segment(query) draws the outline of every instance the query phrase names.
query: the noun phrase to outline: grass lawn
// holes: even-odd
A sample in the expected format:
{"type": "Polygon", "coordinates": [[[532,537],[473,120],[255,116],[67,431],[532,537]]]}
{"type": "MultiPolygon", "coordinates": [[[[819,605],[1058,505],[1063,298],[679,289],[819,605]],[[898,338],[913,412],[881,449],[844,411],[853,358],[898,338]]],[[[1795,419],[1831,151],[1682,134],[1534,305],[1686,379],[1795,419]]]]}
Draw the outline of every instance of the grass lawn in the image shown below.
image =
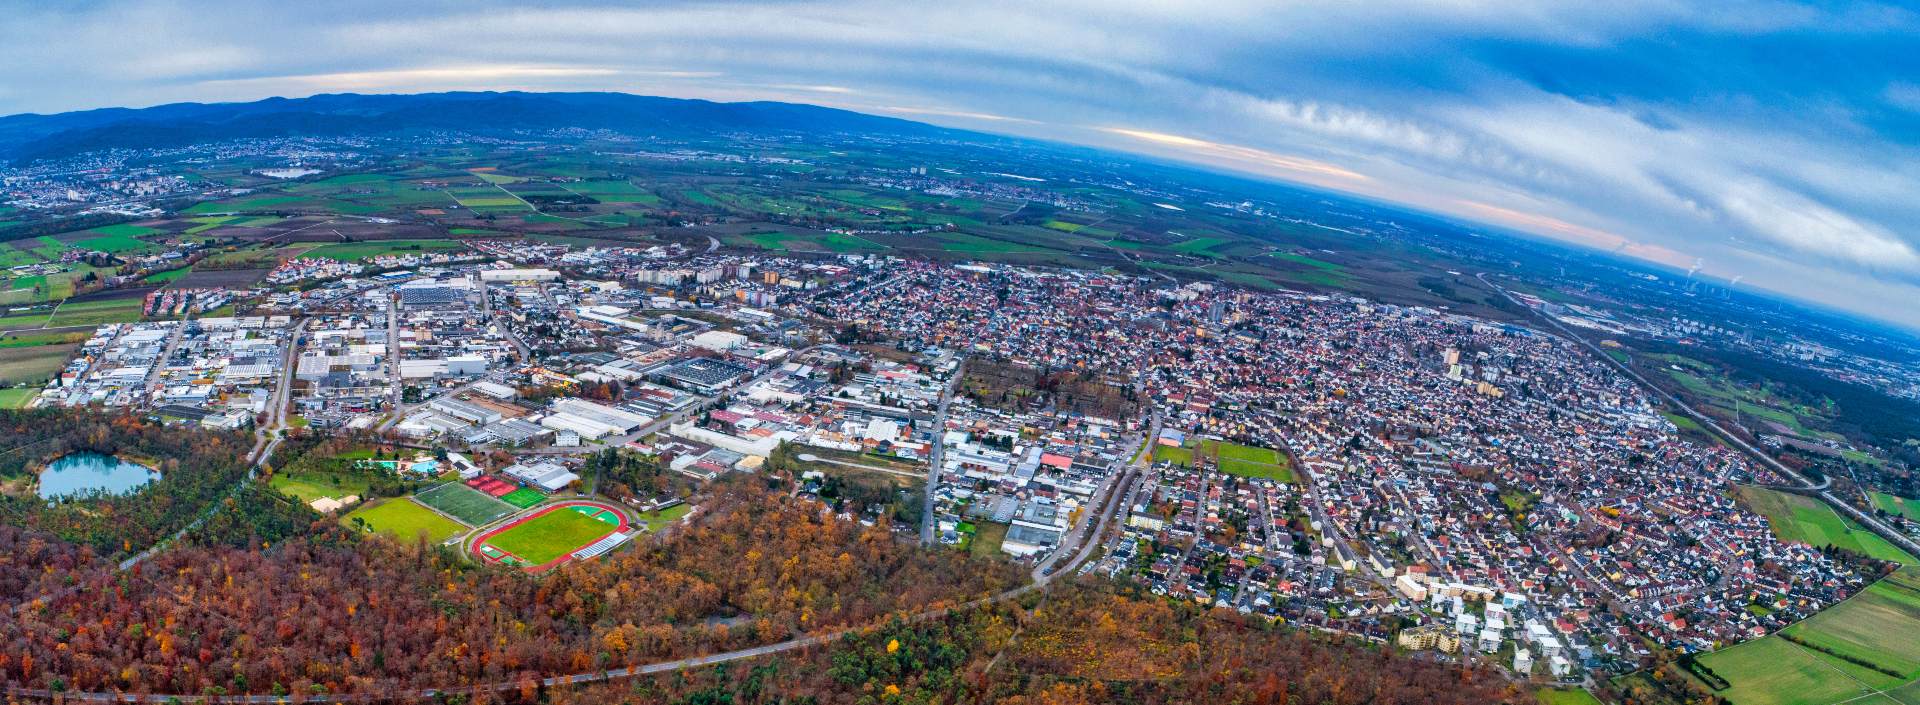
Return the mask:
{"type": "Polygon", "coordinates": [[[542,565],[591,544],[615,530],[613,526],[570,509],[564,508],[550,511],[516,526],[488,540],[488,544],[516,555],[533,565],[542,565]]]}
{"type": "Polygon", "coordinates": [[[34,399],[41,390],[38,388],[12,388],[8,389],[0,389],[0,409],[17,409],[22,408],[34,399]]]}
{"type": "Polygon", "coordinates": [[[324,497],[340,498],[349,495],[365,495],[369,484],[365,478],[343,473],[323,472],[282,471],[274,473],[269,483],[274,489],[308,502],[324,497]]]}
{"type": "Polygon", "coordinates": [[[657,532],[668,525],[679,520],[688,514],[692,509],[692,505],[684,503],[656,511],[648,512],[641,512],[636,515],[639,522],[645,525],[649,532],[657,532]]]}
{"type": "Polygon", "coordinates": [[[410,540],[425,531],[430,542],[440,543],[466,528],[405,498],[394,498],[364,505],[341,518],[346,526],[353,526],[356,518],[361,519],[370,530],[402,540],[410,540]]]}
{"type": "Polygon", "coordinates": [[[1280,482],[1294,482],[1296,477],[1288,461],[1277,450],[1211,440],[1197,441],[1190,440],[1185,447],[1178,448],[1162,445],[1155,445],[1155,460],[1165,460],[1177,465],[1191,467],[1196,454],[1205,457],[1217,454],[1219,471],[1231,475],[1250,478],[1265,478],[1280,482]]]}
{"type": "Polygon", "coordinates": [[[1603,705],[1600,700],[1584,689],[1558,689],[1550,688],[1537,691],[1538,701],[1543,705],[1603,705]]]}
{"type": "Polygon", "coordinates": [[[986,521],[981,521],[976,524],[976,534],[970,542],[968,548],[971,555],[988,558],[998,558],[1001,554],[1001,547],[1009,528],[1008,524],[986,521]]]}
{"type": "Polygon", "coordinates": [[[1172,446],[1156,443],[1153,450],[1153,458],[1157,461],[1165,461],[1184,467],[1191,467],[1193,452],[1190,448],[1172,446]]]}
{"type": "Polygon", "coordinates": [[[1739,492],[1749,505],[1767,517],[1776,536],[1782,540],[1798,542],[1817,547],[1832,545],[1885,560],[1897,561],[1909,566],[1920,565],[1919,561],[1876,535],[1834,512],[1830,507],[1812,498],[1755,487],[1740,487],[1739,492]]]}

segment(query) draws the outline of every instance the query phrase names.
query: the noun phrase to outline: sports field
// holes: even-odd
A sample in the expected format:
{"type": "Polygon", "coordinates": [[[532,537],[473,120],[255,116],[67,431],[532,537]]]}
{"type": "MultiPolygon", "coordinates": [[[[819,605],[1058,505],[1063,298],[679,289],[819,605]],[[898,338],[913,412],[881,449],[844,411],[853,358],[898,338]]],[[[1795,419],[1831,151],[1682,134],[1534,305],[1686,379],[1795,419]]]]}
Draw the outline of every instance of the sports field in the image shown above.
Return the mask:
{"type": "Polygon", "coordinates": [[[394,498],[364,505],[341,518],[342,522],[349,527],[359,526],[373,532],[385,534],[401,540],[410,540],[425,531],[430,541],[439,543],[467,528],[405,498],[394,498]]]}
{"type": "Polygon", "coordinates": [[[531,507],[546,499],[546,495],[536,490],[522,487],[500,497],[500,500],[512,505],[523,509],[531,507]]]}
{"type": "Polygon", "coordinates": [[[452,516],[471,526],[477,526],[497,520],[516,511],[514,507],[457,482],[451,482],[418,492],[414,498],[421,503],[452,516]]]}
{"type": "Polygon", "coordinates": [[[1846,601],[1782,631],[1805,645],[1774,635],[1702,656],[1700,661],[1733,685],[1717,694],[1739,705],[1833,705],[1847,701],[1880,705],[1920,705],[1920,640],[1911,637],[1920,631],[1920,573],[1905,568],[1846,601]],[[1875,665],[1872,669],[1831,655],[1824,650],[1875,665]],[[1884,670],[1903,674],[1895,678],[1884,670]]]}
{"type": "Polygon", "coordinates": [[[1276,450],[1213,440],[1190,440],[1183,448],[1155,444],[1154,460],[1163,460],[1178,465],[1191,467],[1195,457],[1218,457],[1217,468],[1222,473],[1241,477],[1270,479],[1280,482],[1295,482],[1295,476],[1288,460],[1276,450]]]}
{"type": "Polygon", "coordinates": [[[482,560],[537,571],[547,570],[572,558],[573,554],[596,545],[616,533],[628,530],[630,524],[625,514],[613,506],[597,502],[575,501],[552,506],[487,533],[474,543],[474,551],[482,560]]]}

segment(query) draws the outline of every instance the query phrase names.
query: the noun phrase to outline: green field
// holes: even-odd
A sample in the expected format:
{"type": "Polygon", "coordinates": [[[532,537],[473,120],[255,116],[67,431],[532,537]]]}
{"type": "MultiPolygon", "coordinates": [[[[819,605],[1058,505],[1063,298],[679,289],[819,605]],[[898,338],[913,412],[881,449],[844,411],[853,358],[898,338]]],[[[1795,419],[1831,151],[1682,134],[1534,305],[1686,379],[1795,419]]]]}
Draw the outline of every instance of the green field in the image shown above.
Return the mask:
{"type": "Polygon", "coordinates": [[[531,507],[545,500],[546,495],[536,490],[523,487],[500,497],[501,501],[523,509],[531,507]]]}
{"type": "Polygon", "coordinates": [[[1797,542],[1816,547],[1834,546],[1885,560],[1897,561],[1909,566],[1920,565],[1915,559],[1878,536],[1834,512],[1831,508],[1815,499],[1799,495],[1748,486],[1739,488],[1739,493],[1753,509],[1766,516],[1776,536],[1782,540],[1797,542]]]}
{"type": "Polygon", "coordinates": [[[111,323],[122,323],[139,321],[142,317],[143,299],[134,297],[120,298],[61,304],[54,312],[48,327],[83,326],[96,326],[111,323]]]}
{"type": "Polygon", "coordinates": [[[326,258],[342,261],[352,262],[387,254],[418,254],[436,251],[447,251],[463,249],[464,245],[454,240],[383,240],[363,242],[328,244],[306,252],[303,256],[326,258]]]}
{"type": "Polygon", "coordinates": [[[342,523],[354,527],[354,519],[360,519],[369,530],[403,540],[411,540],[424,531],[431,543],[442,542],[466,528],[405,498],[394,498],[364,505],[342,517],[342,523]]]}
{"type": "Polygon", "coordinates": [[[1907,568],[1879,582],[1852,598],[1782,631],[1800,640],[1904,674],[1901,679],[1792,643],[1778,636],[1770,636],[1702,656],[1699,660],[1733,685],[1719,695],[1738,705],[1829,705],[1849,701],[1868,703],[1920,703],[1914,696],[1920,694],[1920,640],[1911,637],[1920,631],[1920,575],[1907,568]]]}
{"type": "Polygon", "coordinates": [[[691,511],[692,505],[682,503],[656,511],[637,513],[636,519],[647,528],[648,532],[657,532],[668,525],[681,519],[691,511]]]}
{"type": "Polygon", "coordinates": [[[1276,450],[1212,440],[1199,441],[1190,438],[1185,447],[1178,448],[1155,444],[1154,459],[1167,461],[1176,465],[1191,467],[1195,456],[1218,458],[1217,469],[1223,473],[1240,477],[1262,478],[1291,483],[1296,479],[1288,460],[1276,450]]]}
{"type": "Polygon", "coordinates": [[[0,348],[0,383],[34,385],[42,385],[62,370],[79,344],[50,344],[28,347],[0,348]]]}
{"type": "Polygon", "coordinates": [[[36,397],[41,389],[35,387],[19,388],[0,389],[0,409],[17,409],[22,408],[36,397]]]}
{"type": "Polygon", "coordinates": [[[477,526],[491,522],[514,512],[515,508],[458,482],[450,482],[418,492],[415,496],[416,500],[470,525],[477,526]]]}
{"type": "Polygon", "coordinates": [[[972,555],[987,558],[1000,558],[1002,544],[1010,527],[1008,524],[986,521],[977,522],[975,534],[968,544],[967,548],[972,555]]]}
{"type": "Polygon", "coordinates": [[[1881,492],[1872,492],[1872,496],[1876,507],[1882,511],[1892,514],[1903,516],[1909,520],[1920,521],[1920,500],[1899,497],[1881,492]]]}
{"type": "Polygon", "coordinates": [[[370,483],[363,477],[346,473],[330,472],[303,472],[282,470],[271,477],[270,484],[274,489],[308,502],[325,497],[339,498],[351,495],[365,496],[370,483]]]}
{"type": "Polygon", "coordinates": [[[174,269],[168,270],[151,274],[143,278],[142,281],[153,283],[168,283],[179,279],[190,273],[191,267],[182,267],[174,269]]]}
{"type": "Polygon", "coordinates": [[[1602,702],[1588,691],[1583,689],[1565,689],[1550,688],[1539,690],[1536,694],[1540,705],[1602,705],[1602,702]]]}
{"type": "Polygon", "coordinates": [[[551,511],[522,523],[487,540],[488,544],[515,555],[532,565],[542,565],[593,543],[614,530],[612,525],[569,508],[551,511]]]}

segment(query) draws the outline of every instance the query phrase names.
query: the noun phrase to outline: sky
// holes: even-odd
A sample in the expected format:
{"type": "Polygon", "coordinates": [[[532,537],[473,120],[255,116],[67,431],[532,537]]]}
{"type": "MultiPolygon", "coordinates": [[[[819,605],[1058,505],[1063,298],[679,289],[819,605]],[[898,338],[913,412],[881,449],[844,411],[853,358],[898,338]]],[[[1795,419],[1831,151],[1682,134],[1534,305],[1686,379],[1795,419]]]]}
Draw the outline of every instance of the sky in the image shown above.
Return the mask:
{"type": "Polygon", "coordinates": [[[262,3],[136,1],[14,4],[0,19],[0,114],[350,92],[611,90],[665,96],[814,103],[958,127],[1128,151],[1344,191],[1686,268],[1919,328],[1920,324],[1920,178],[1920,11],[1891,4],[1751,1],[1355,0],[1066,1],[657,2],[629,5],[521,1],[262,3]]]}

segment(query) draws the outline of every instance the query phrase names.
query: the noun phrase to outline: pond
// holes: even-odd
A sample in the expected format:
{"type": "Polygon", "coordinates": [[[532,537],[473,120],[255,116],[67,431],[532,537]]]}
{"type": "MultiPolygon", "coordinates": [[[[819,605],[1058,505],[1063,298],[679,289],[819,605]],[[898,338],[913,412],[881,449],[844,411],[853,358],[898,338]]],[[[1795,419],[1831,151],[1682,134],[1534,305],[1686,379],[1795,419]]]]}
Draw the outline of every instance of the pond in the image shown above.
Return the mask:
{"type": "Polygon", "coordinates": [[[89,493],[100,489],[113,494],[124,494],[140,488],[158,477],[158,473],[143,465],[126,461],[111,455],[83,451],[66,455],[50,463],[40,476],[38,494],[42,499],[89,493]]]}

